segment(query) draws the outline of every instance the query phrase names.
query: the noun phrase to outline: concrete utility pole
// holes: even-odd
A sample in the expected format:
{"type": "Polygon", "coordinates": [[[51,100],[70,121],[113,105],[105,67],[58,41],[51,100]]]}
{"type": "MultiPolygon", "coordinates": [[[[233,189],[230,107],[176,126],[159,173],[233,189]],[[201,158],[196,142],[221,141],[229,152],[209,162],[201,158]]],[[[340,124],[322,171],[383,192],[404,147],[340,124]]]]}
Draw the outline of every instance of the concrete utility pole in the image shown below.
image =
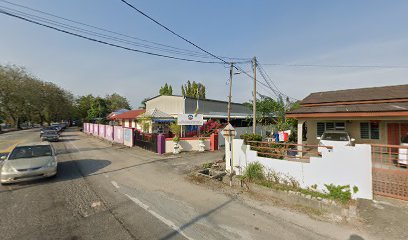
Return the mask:
{"type": "Polygon", "coordinates": [[[230,122],[231,106],[232,89],[232,85],[233,71],[233,63],[231,63],[230,66],[230,73],[229,86],[229,90],[228,107],[228,117],[227,121],[229,125],[230,122]]]}
{"type": "Polygon", "coordinates": [[[256,72],[257,64],[256,57],[253,57],[253,64],[254,82],[253,100],[253,134],[257,133],[256,132],[256,93],[257,95],[256,86],[256,72]]]}

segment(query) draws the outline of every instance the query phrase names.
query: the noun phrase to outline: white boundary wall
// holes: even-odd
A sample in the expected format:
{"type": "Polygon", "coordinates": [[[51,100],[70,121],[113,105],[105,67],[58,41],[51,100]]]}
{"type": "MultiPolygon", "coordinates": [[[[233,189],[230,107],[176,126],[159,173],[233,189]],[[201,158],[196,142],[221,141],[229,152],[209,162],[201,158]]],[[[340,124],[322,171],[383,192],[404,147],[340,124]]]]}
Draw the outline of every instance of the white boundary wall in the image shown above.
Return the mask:
{"type": "MultiPolygon", "coordinates": [[[[185,139],[180,139],[179,144],[181,152],[182,151],[188,152],[189,151],[199,151],[199,140],[197,139],[191,139],[183,140],[185,139]]],[[[173,152],[174,144],[173,140],[171,139],[165,141],[165,152],[167,153],[171,153],[173,152]]],[[[208,138],[206,138],[204,142],[205,146],[204,148],[206,152],[210,150],[210,139],[208,138]]]]}
{"type": "MultiPolygon", "coordinates": [[[[356,186],[360,189],[352,198],[356,198],[373,199],[372,184],[372,173],[371,146],[367,144],[358,144],[354,147],[345,147],[335,148],[330,152],[326,150],[322,152],[322,157],[311,157],[310,163],[305,163],[301,162],[259,157],[257,156],[257,152],[250,149],[249,145],[244,145],[242,139],[234,139],[233,148],[233,164],[236,174],[241,175],[244,171],[247,165],[252,162],[260,162],[264,166],[266,171],[271,170],[281,174],[295,178],[303,189],[311,186],[317,184],[319,190],[325,189],[324,184],[345,185],[356,186]]],[[[230,170],[228,144],[227,142],[225,147],[226,155],[226,169],[230,170]]]]}

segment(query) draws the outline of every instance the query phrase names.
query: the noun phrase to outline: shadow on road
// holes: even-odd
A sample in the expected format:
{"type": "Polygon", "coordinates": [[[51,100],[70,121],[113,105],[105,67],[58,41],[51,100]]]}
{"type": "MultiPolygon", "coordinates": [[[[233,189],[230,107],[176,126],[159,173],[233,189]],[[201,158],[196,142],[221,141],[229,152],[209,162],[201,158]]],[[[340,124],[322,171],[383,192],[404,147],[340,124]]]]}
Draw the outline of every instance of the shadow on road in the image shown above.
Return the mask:
{"type": "Polygon", "coordinates": [[[81,159],[79,160],[72,160],[60,162],[58,164],[57,175],[54,177],[35,180],[24,182],[14,183],[3,186],[0,187],[0,193],[14,191],[37,186],[40,185],[60,182],[72,180],[85,177],[102,169],[110,165],[111,161],[107,160],[91,159],[81,159]]]}
{"type": "MultiPolygon", "coordinates": [[[[197,216],[181,226],[179,229],[181,232],[195,223],[199,221],[208,217],[215,212],[223,208],[233,201],[234,201],[235,198],[232,198],[227,201],[216,207],[204,213],[197,216]]],[[[179,231],[174,230],[174,231],[159,239],[163,240],[172,239],[179,234],[180,234],[179,231]]]]}

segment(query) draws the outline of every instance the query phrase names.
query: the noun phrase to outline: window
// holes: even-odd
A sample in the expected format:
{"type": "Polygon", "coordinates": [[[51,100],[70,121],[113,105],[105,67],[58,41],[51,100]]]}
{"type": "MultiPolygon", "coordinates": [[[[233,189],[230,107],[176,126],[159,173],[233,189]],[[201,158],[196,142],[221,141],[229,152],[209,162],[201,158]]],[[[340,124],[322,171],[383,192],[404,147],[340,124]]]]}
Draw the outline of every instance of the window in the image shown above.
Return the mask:
{"type": "Polygon", "coordinates": [[[362,122],[364,123],[360,123],[360,137],[363,139],[379,139],[379,123],[377,122],[372,122],[368,123],[366,122],[362,122]]]}
{"type": "Polygon", "coordinates": [[[340,130],[344,131],[346,130],[345,126],[345,122],[317,122],[317,136],[321,136],[325,131],[330,130],[340,130]]]}

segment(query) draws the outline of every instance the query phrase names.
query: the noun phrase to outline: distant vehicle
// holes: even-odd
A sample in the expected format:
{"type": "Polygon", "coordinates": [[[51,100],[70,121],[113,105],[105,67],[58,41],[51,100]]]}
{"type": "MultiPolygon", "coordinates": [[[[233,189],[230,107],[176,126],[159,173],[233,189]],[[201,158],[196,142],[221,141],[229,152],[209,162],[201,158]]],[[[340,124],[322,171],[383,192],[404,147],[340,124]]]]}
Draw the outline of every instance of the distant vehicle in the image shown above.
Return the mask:
{"type": "Polygon", "coordinates": [[[16,146],[7,157],[2,157],[3,163],[0,174],[1,174],[0,179],[1,184],[9,183],[32,180],[40,178],[51,177],[57,175],[57,161],[53,147],[47,141],[42,143],[26,144],[16,146]]]}
{"type": "MultiPolygon", "coordinates": [[[[399,148],[399,152],[398,163],[403,166],[408,166],[408,149],[406,148],[399,148]]],[[[406,136],[402,138],[401,145],[405,147],[408,147],[408,133],[406,136]]]]}
{"type": "Polygon", "coordinates": [[[40,136],[41,138],[44,133],[45,132],[50,131],[54,131],[58,133],[62,132],[61,131],[61,128],[59,128],[55,126],[50,126],[52,127],[45,127],[40,130],[40,136]]]}
{"type": "Polygon", "coordinates": [[[48,142],[55,141],[53,142],[59,141],[59,134],[55,131],[46,131],[42,134],[41,139],[43,141],[50,141],[48,142]]]}
{"type": "MultiPolygon", "coordinates": [[[[326,146],[330,146],[334,148],[344,146],[351,146],[354,144],[355,140],[356,139],[350,138],[349,134],[345,131],[336,131],[332,130],[334,131],[325,131],[322,135],[321,137],[316,138],[321,141],[319,141],[319,146],[326,146]]],[[[317,152],[321,152],[322,148],[324,147],[319,147],[317,152]]]]}

